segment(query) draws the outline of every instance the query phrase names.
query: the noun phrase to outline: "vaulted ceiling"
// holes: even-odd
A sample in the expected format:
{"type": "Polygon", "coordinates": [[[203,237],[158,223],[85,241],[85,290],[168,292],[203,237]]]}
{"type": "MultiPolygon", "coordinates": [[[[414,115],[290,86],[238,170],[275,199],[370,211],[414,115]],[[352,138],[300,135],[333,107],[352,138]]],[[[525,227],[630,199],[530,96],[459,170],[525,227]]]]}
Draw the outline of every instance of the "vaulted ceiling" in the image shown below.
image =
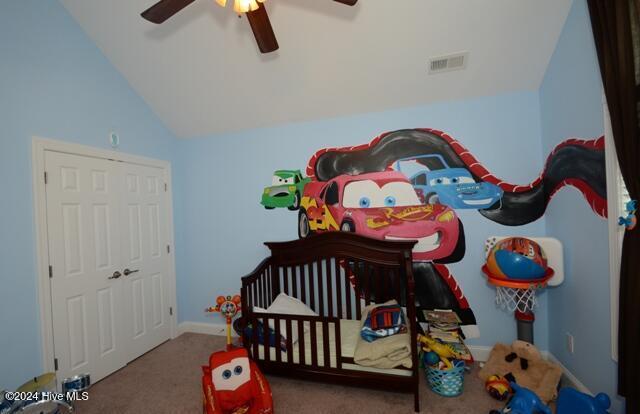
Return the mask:
{"type": "Polygon", "coordinates": [[[275,53],[259,54],[247,21],[235,15],[230,7],[223,9],[212,0],[198,0],[159,27],[140,18],[140,13],[157,1],[150,0],[60,0],[107,57],[177,136],[186,138],[292,122],[319,119],[522,90],[535,90],[539,87],[573,0],[360,0],[354,8],[328,0],[267,0],[266,5],[281,48],[275,53]],[[470,52],[466,70],[428,75],[428,58],[463,51],[470,52]]]}

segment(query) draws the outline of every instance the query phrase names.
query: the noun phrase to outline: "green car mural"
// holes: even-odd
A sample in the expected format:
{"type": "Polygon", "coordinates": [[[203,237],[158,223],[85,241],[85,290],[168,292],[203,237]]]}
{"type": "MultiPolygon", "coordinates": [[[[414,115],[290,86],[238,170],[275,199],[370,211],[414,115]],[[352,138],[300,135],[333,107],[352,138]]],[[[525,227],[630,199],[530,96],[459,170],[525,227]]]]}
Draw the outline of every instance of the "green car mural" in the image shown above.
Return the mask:
{"type": "Polygon", "coordinates": [[[298,210],[300,205],[301,196],[303,193],[304,187],[311,179],[303,176],[299,170],[278,170],[274,172],[271,186],[265,188],[262,195],[261,204],[267,209],[273,209],[277,207],[286,207],[290,210],[298,210]]]}

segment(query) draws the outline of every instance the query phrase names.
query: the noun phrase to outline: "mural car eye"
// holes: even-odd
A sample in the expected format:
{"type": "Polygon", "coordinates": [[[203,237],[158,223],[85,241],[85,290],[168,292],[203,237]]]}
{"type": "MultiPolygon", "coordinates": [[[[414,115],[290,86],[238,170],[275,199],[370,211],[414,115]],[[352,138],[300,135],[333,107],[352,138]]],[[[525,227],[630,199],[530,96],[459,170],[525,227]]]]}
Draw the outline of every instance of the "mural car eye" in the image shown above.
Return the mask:
{"type": "Polygon", "coordinates": [[[410,181],[415,188],[424,195],[425,202],[429,204],[441,203],[456,209],[489,209],[501,201],[503,194],[503,190],[495,184],[487,182],[477,182],[466,168],[450,168],[441,155],[437,154],[432,154],[413,157],[396,161],[396,169],[408,175],[410,181]],[[416,172],[408,169],[407,160],[422,167],[416,172]]]}
{"type": "Polygon", "coordinates": [[[305,186],[311,179],[303,176],[299,170],[276,170],[272,178],[272,185],[263,189],[261,204],[267,209],[282,208],[286,207],[290,210],[297,210],[300,205],[301,196],[305,186]]]}
{"type": "Polygon", "coordinates": [[[461,225],[453,210],[444,205],[426,205],[422,204],[415,189],[403,174],[394,171],[374,172],[355,176],[341,175],[327,182],[313,181],[306,186],[299,213],[298,230],[300,237],[306,237],[314,232],[333,231],[349,231],[373,238],[392,240],[417,240],[413,253],[413,261],[427,261],[447,258],[464,248],[464,236],[461,225]]]}

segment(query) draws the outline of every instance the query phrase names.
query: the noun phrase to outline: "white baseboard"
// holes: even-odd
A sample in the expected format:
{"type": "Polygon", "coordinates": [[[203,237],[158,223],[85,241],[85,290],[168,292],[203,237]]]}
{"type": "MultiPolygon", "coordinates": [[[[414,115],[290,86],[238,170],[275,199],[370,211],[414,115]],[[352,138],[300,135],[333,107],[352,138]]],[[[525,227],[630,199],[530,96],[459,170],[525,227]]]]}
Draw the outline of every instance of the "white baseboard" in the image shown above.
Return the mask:
{"type": "MultiPolygon", "coordinates": [[[[178,324],[178,335],[185,333],[194,333],[211,335],[220,336],[226,336],[226,324],[222,323],[212,323],[192,322],[186,321],[178,324]]],[[[238,337],[233,330],[232,329],[232,337],[238,337]]]]}
{"type": "Polygon", "coordinates": [[[562,368],[563,372],[563,376],[561,380],[562,385],[574,388],[579,391],[593,396],[594,394],[565,366],[552,354],[548,351],[541,352],[546,359],[558,365],[562,368]]]}

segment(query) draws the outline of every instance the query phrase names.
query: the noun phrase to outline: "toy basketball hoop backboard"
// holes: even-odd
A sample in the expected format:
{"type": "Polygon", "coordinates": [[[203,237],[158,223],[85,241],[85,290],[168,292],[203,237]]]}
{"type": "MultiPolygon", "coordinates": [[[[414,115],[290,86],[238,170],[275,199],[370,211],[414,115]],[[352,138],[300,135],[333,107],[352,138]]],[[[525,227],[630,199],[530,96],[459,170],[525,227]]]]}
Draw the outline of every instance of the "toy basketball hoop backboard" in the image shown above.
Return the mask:
{"type": "Polygon", "coordinates": [[[492,247],[499,241],[511,237],[525,237],[538,243],[544,251],[547,257],[548,266],[554,270],[554,274],[546,283],[547,285],[552,287],[557,286],[563,283],[564,278],[563,248],[560,241],[554,238],[546,237],[511,236],[489,236],[485,242],[484,246],[485,252],[485,256],[487,256],[492,247]]]}

